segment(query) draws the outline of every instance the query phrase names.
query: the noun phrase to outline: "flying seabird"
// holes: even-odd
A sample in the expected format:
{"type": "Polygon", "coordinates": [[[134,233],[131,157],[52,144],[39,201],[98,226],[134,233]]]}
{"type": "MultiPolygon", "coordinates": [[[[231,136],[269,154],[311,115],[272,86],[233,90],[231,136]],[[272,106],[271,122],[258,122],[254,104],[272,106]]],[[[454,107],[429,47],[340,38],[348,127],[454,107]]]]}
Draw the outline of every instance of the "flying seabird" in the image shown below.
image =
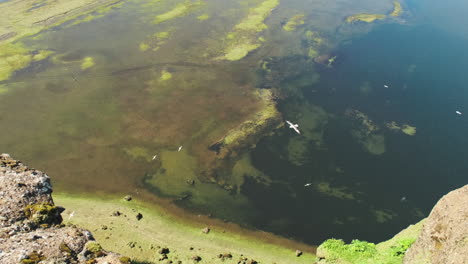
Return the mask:
{"type": "Polygon", "coordinates": [[[294,124],[291,122],[287,120],[286,119],[286,123],[290,126],[288,127],[291,128],[295,130],[295,132],[298,132],[296,133],[301,134],[298,128],[298,124],[294,124]]]}

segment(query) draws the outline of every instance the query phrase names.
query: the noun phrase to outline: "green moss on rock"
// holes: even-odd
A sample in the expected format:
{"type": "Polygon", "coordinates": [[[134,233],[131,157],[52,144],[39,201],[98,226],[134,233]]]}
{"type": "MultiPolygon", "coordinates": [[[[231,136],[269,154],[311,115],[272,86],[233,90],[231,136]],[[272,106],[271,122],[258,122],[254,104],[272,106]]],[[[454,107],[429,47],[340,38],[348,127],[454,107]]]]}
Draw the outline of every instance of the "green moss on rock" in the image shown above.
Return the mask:
{"type": "Polygon", "coordinates": [[[46,227],[52,225],[57,225],[62,222],[62,218],[60,214],[64,208],[57,207],[52,204],[46,203],[42,203],[40,204],[33,204],[29,205],[24,208],[24,212],[27,219],[31,220],[35,225],[46,227]]]}
{"type": "Polygon", "coordinates": [[[131,259],[129,257],[123,256],[119,258],[120,263],[123,264],[129,264],[131,263],[131,259]]]}
{"type": "Polygon", "coordinates": [[[23,264],[35,264],[39,263],[44,260],[46,260],[46,258],[41,254],[36,251],[34,251],[28,255],[27,258],[21,260],[20,263],[23,264]]]}
{"type": "Polygon", "coordinates": [[[73,252],[67,244],[63,243],[62,242],[59,246],[59,250],[63,253],[68,255],[72,255],[73,253],[73,252]]]}

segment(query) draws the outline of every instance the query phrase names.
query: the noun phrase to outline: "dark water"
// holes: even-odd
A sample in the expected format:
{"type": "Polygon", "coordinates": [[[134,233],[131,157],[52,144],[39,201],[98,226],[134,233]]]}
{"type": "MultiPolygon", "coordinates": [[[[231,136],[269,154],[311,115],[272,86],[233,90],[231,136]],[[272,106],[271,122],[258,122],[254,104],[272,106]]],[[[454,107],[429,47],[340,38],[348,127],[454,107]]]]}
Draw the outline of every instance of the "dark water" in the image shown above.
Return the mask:
{"type": "MultiPolygon", "coordinates": [[[[253,153],[253,164],[274,179],[288,184],[279,183],[267,188],[249,181],[244,191],[259,211],[255,225],[287,235],[291,235],[315,243],[330,237],[357,238],[378,241],[386,239],[408,225],[414,223],[429,213],[436,201],[444,194],[467,183],[468,168],[466,151],[468,147],[468,120],[466,115],[458,115],[455,111],[468,112],[468,86],[466,72],[468,65],[467,40],[428,25],[413,27],[398,25],[387,25],[379,28],[367,35],[339,47],[337,52],[342,59],[334,68],[322,68],[320,82],[304,89],[305,99],[298,104],[311,103],[334,115],[324,128],[323,145],[319,148],[309,142],[306,162],[299,167],[286,160],[288,139],[299,136],[292,131],[281,131],[278,135],[262,140],[253,153]],[[377,125],[392,120],[410,123],[417,128],[416,134],[412,136],[384,130],[386,152],[380,155],[372,155],[353,139],[350,132],[352,125],[343,113],[350,108],[366,113],[377,125]],[[339,199],[304,186],[305,183],[326,181],[336,186],[346,186],[350,192],[359,192],[358,199],[339,199]],[[357,89],[364,82],[368,82],[373,90],[364,93],[357,89]],[[376,210],[392,215],[379,223],[376,210]],[[332,169],[337,166],[344,172],[338,173],[332,169]]],[[[291,104],[286,103],[281,107],[287,118],[294,120],[299,114],[291,110],[291,104]]]]}

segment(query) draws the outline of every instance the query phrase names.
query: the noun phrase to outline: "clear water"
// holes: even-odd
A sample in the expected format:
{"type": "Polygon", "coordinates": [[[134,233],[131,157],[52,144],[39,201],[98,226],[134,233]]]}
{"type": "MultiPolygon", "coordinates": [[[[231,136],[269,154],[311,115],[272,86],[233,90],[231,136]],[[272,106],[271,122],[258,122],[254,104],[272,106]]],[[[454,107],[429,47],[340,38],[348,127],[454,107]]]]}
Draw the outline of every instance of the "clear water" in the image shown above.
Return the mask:
{"type": "Polygon", "coordinates": [[[444,12],[439,1],[406,1],[402,3],[407,12],[402,18],[370,25],[360,23],[352,25],[343,23],[345,16],[357,13],[388,13],[393,4],[373,1],[311,1],[295,0],[281,3],[265,21],[269,28],[260,34],[265,40],[261,47],[239,62],[229,62],[216,59],[225,43],[225,36],[259,1],[206,1],[206,5],[183,16],[160,24],[151,23],[155,16],[173,8],[176,3],[171,1],[129,1],[100,18],[75,25],[73,21],[43,32],[36,37],[22,40],[28,46],[55,51],[52,58],[18,72],[8,81],[0,82],[8,91],[0,94],[0,149],[51,175],[58,191],[136,193],[145,190],[171,199],[189,209],[316,244],[329,237],[355,238],[380,241],[423,218],[441,195],[467,183],[466,153],[468,120],[454,111],[468,114],[466,75],[468,56],[464,50],[468,42],[465,17],[455,12],[468,8],[462,0],[445,3],[454,13],[444,12]],[[262,139],[256,146],[228,164],[223,164],[219,179],[238,186],[235,191],[229,191],[212,182],[205,172],[217,158],[209,146],[258,110],[258,101],[252,94],[262,89],[279,89],[283,95],[278,101],[278,108],[285,119],[298,123],[303,134],[299,136],[285,126],[262,139]],[[330,67],[307,58],[307,29],[315,32],[328,44],[317,51],[337,60],[330,67]],[[299,13],[306,14],[305,24],[293,32],[284,32],[281,27],[287,19],[299,13]],[[392,121],[400,127],[406,124],[416,128],[416,135],[410,135],[386,127],[392,121]],[[85,57],[93,57],[96,65],[84,71],[79,65],[85,57]],[[162,71],[172,73],[172,79],[161,81],[162,71]],[[153,35],[168,32],[163,44],[153,35]],[[158,50],[140,50],[142,42],[158,50]],[[197,180],[194,186],[185,183],[189,178],[197,180]],[[203,14],[209,14],[209,20],[197,20],[203,14]],[[268,71],[262,68],[265,62],[270,66],[268,71]]]}

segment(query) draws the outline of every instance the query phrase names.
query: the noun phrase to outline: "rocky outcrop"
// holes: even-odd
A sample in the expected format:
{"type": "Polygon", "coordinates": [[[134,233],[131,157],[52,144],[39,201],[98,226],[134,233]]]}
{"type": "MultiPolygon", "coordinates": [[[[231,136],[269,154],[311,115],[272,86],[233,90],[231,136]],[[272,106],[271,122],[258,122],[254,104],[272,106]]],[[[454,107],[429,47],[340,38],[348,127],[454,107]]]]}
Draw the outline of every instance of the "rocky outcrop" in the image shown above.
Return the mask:
{"type": "Polygon", "coordinates": [[[0,159],[0,263],[4,264],[57,263],[78,263],[89,264],[106,263],[111,264],[130,263],[129,259],[114,253],[103,250],[99,244],[94,240],[92,235],[89,231],[72,226],[66,226],[62,224],[61,212],[65,209],[55,205],[51,196],[52,190],[49,177],[44,173],[34,169],[30,169],[19,161],[13,159],[7,154],[1,154],[0,159]]]}
{"type": "Polygon", "coordinates": [[[434,208],[425,222],[422,231],[415,242],[409,249],[405,255],[403,264],[434,264],[438,263],[449,264],[453,264],[468,263],[468,184],[463,187],[453,191],[441,198],[434,208]]]}

